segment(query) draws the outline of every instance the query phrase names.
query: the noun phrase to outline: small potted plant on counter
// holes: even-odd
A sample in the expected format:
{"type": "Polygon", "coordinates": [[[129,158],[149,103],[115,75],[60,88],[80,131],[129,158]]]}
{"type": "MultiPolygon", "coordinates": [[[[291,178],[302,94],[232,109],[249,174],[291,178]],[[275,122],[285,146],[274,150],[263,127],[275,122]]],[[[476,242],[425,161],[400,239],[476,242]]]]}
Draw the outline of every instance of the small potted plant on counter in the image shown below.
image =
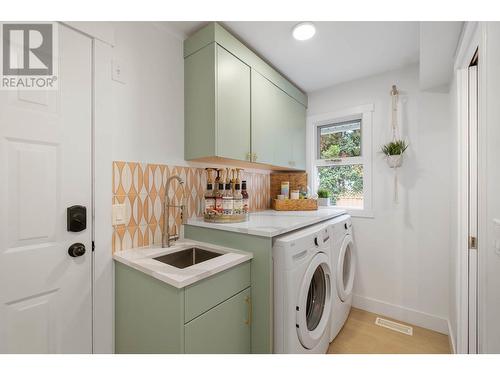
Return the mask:
{"type": "Polygon", "coordinates": [[[386,157],[387,163],[390,168],[399,168],[402,164],[403,158],[403,154],[406,150],[408,148],[408,144],[403,140],[396,140],[386,144],[382,146],[381,151],[386,157]]]}
{"type": "Polygon", "coordinates": [[[323,188],[319,188],[317,193],[318,195],[318,205],[321,206],[329,206],[330,204],[330,194],[328,190],[323,188]]]}

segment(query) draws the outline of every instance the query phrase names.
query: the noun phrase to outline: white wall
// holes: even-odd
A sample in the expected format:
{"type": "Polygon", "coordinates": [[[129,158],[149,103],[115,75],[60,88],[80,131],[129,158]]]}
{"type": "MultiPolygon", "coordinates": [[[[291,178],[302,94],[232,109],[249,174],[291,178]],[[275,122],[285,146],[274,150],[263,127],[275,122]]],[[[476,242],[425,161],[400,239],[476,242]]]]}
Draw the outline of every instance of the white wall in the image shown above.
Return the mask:
{"type": "Polygon", "coordinates": [[[478,248],[479,266],[479,298],[478,302],[479,338],[479,352],[484,353],[500,353],[500,324],[499,320],[500,310],[500,199],[500,169],[499,165],[500,155],[500,63],[500,51],[498,47],[500,40],[500,22],[481,22],[482,38],[479,51],[480,55],[479,66],[479,96],[480,104],[479,127],[479,169],[480,187],[478,248]],[[497,220],[496,226],[493,220],[497,220]]]}
{"type": "Polygon", "coordinates": [[[418,66],[411,67],[334,86],[309,94],[308,116],[369,103],[374,103],[373,126],[373,203],[374,218],[354,218],[355,235],[358,249],[358,271],[355,286],[355,305],[379,313],[419,325],[447,333],[448,304],[450,229],[450,195],[451,130],[449,94],[419,92],[418,66]],[[390,118],[390,90],[393,83],[401,90],[402,116],[402,135],[408,139],[410,144],[404,165],[400,172],[400,204],[393,204],[393,172],[387,166],[379,151],[381,145],[391,139],[390,118]]]}
{"type": "Polygon", "coordinates": [[[145,22],[118,22],[113,24],[116,44],[113,50],[113,58],[119,60],[125,73],[125,84],[113,81],[112,91],[114,112],[113,127],[113,160],[136,161],[154,163],[184,164],[184,74],[183,41],[156,24],[145,22]]]}

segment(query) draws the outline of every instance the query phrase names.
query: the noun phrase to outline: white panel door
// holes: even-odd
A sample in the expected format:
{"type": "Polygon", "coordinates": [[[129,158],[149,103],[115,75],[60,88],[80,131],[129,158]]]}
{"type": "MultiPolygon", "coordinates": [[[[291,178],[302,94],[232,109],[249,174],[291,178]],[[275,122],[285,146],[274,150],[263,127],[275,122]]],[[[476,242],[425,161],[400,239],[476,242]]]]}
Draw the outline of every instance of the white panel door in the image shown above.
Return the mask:
{"type": "Polygon", "coordinates": [[[92,352],[91,235],[91,134],[92,88],[92,41],[87,37],[59,24],[59,91],[0,91],[0,353],[88,353],[92,352]],[[87,229],[80,232],[67,232],[66,208],[73,205],[87,206],[87,229]],[[87,252],[81,257],[69,257],[68,248],[74,243],[83,243],[87,252]]]}

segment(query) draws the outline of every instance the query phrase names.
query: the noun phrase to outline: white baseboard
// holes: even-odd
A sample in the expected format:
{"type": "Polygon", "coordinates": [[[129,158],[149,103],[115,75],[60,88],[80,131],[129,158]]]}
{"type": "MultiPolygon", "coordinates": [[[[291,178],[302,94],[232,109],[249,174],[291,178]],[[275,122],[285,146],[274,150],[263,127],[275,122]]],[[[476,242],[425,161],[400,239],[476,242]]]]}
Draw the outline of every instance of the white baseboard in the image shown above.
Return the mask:
{"type": "Polygon", "coordinates": [[[425,328],[448,335],[449,333],[449,324],[447,319],[422,312],[416,310],[370,298],[357,295],[353,295],[353,307],[368,311],[373,313],[378,314],[417,326],[425,328]]]}
{"type": "Polygon", "coordinates": [[[447,321],[448,325],[448,335],[450,347],[452,351],[452,354],[456,354],[455,341],[455,334],[451,326],[451,324],[449,320],[447,321]]]}

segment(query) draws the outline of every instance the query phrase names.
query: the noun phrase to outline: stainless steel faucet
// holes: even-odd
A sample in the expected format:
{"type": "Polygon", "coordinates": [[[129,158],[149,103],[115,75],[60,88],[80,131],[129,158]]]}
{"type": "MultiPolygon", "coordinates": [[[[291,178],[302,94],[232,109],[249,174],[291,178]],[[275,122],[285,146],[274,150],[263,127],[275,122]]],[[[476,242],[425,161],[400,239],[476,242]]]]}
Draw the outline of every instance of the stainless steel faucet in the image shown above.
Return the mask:
{"type": "Polygon", "coordinates": [[[184,212],[185,206],[185,194],[184,183],[181,178],[177,175],[173,175],[166,180],[165,187],[165,193],[163,209],[164,223],[162,234],[162,248],[169,247],[171,246],[171,242],[179,239],[179,234],[169,235],[170,212],[170,208],[175,207],[180,208],[181,212],[181,216],[182,224],[185,224],[185,216],[184,212]],[[174,205],[170,204],[169,192],[170,182],[174,179],[178,181],[183,188],[182,192],[181,205],[174,205]]]}

